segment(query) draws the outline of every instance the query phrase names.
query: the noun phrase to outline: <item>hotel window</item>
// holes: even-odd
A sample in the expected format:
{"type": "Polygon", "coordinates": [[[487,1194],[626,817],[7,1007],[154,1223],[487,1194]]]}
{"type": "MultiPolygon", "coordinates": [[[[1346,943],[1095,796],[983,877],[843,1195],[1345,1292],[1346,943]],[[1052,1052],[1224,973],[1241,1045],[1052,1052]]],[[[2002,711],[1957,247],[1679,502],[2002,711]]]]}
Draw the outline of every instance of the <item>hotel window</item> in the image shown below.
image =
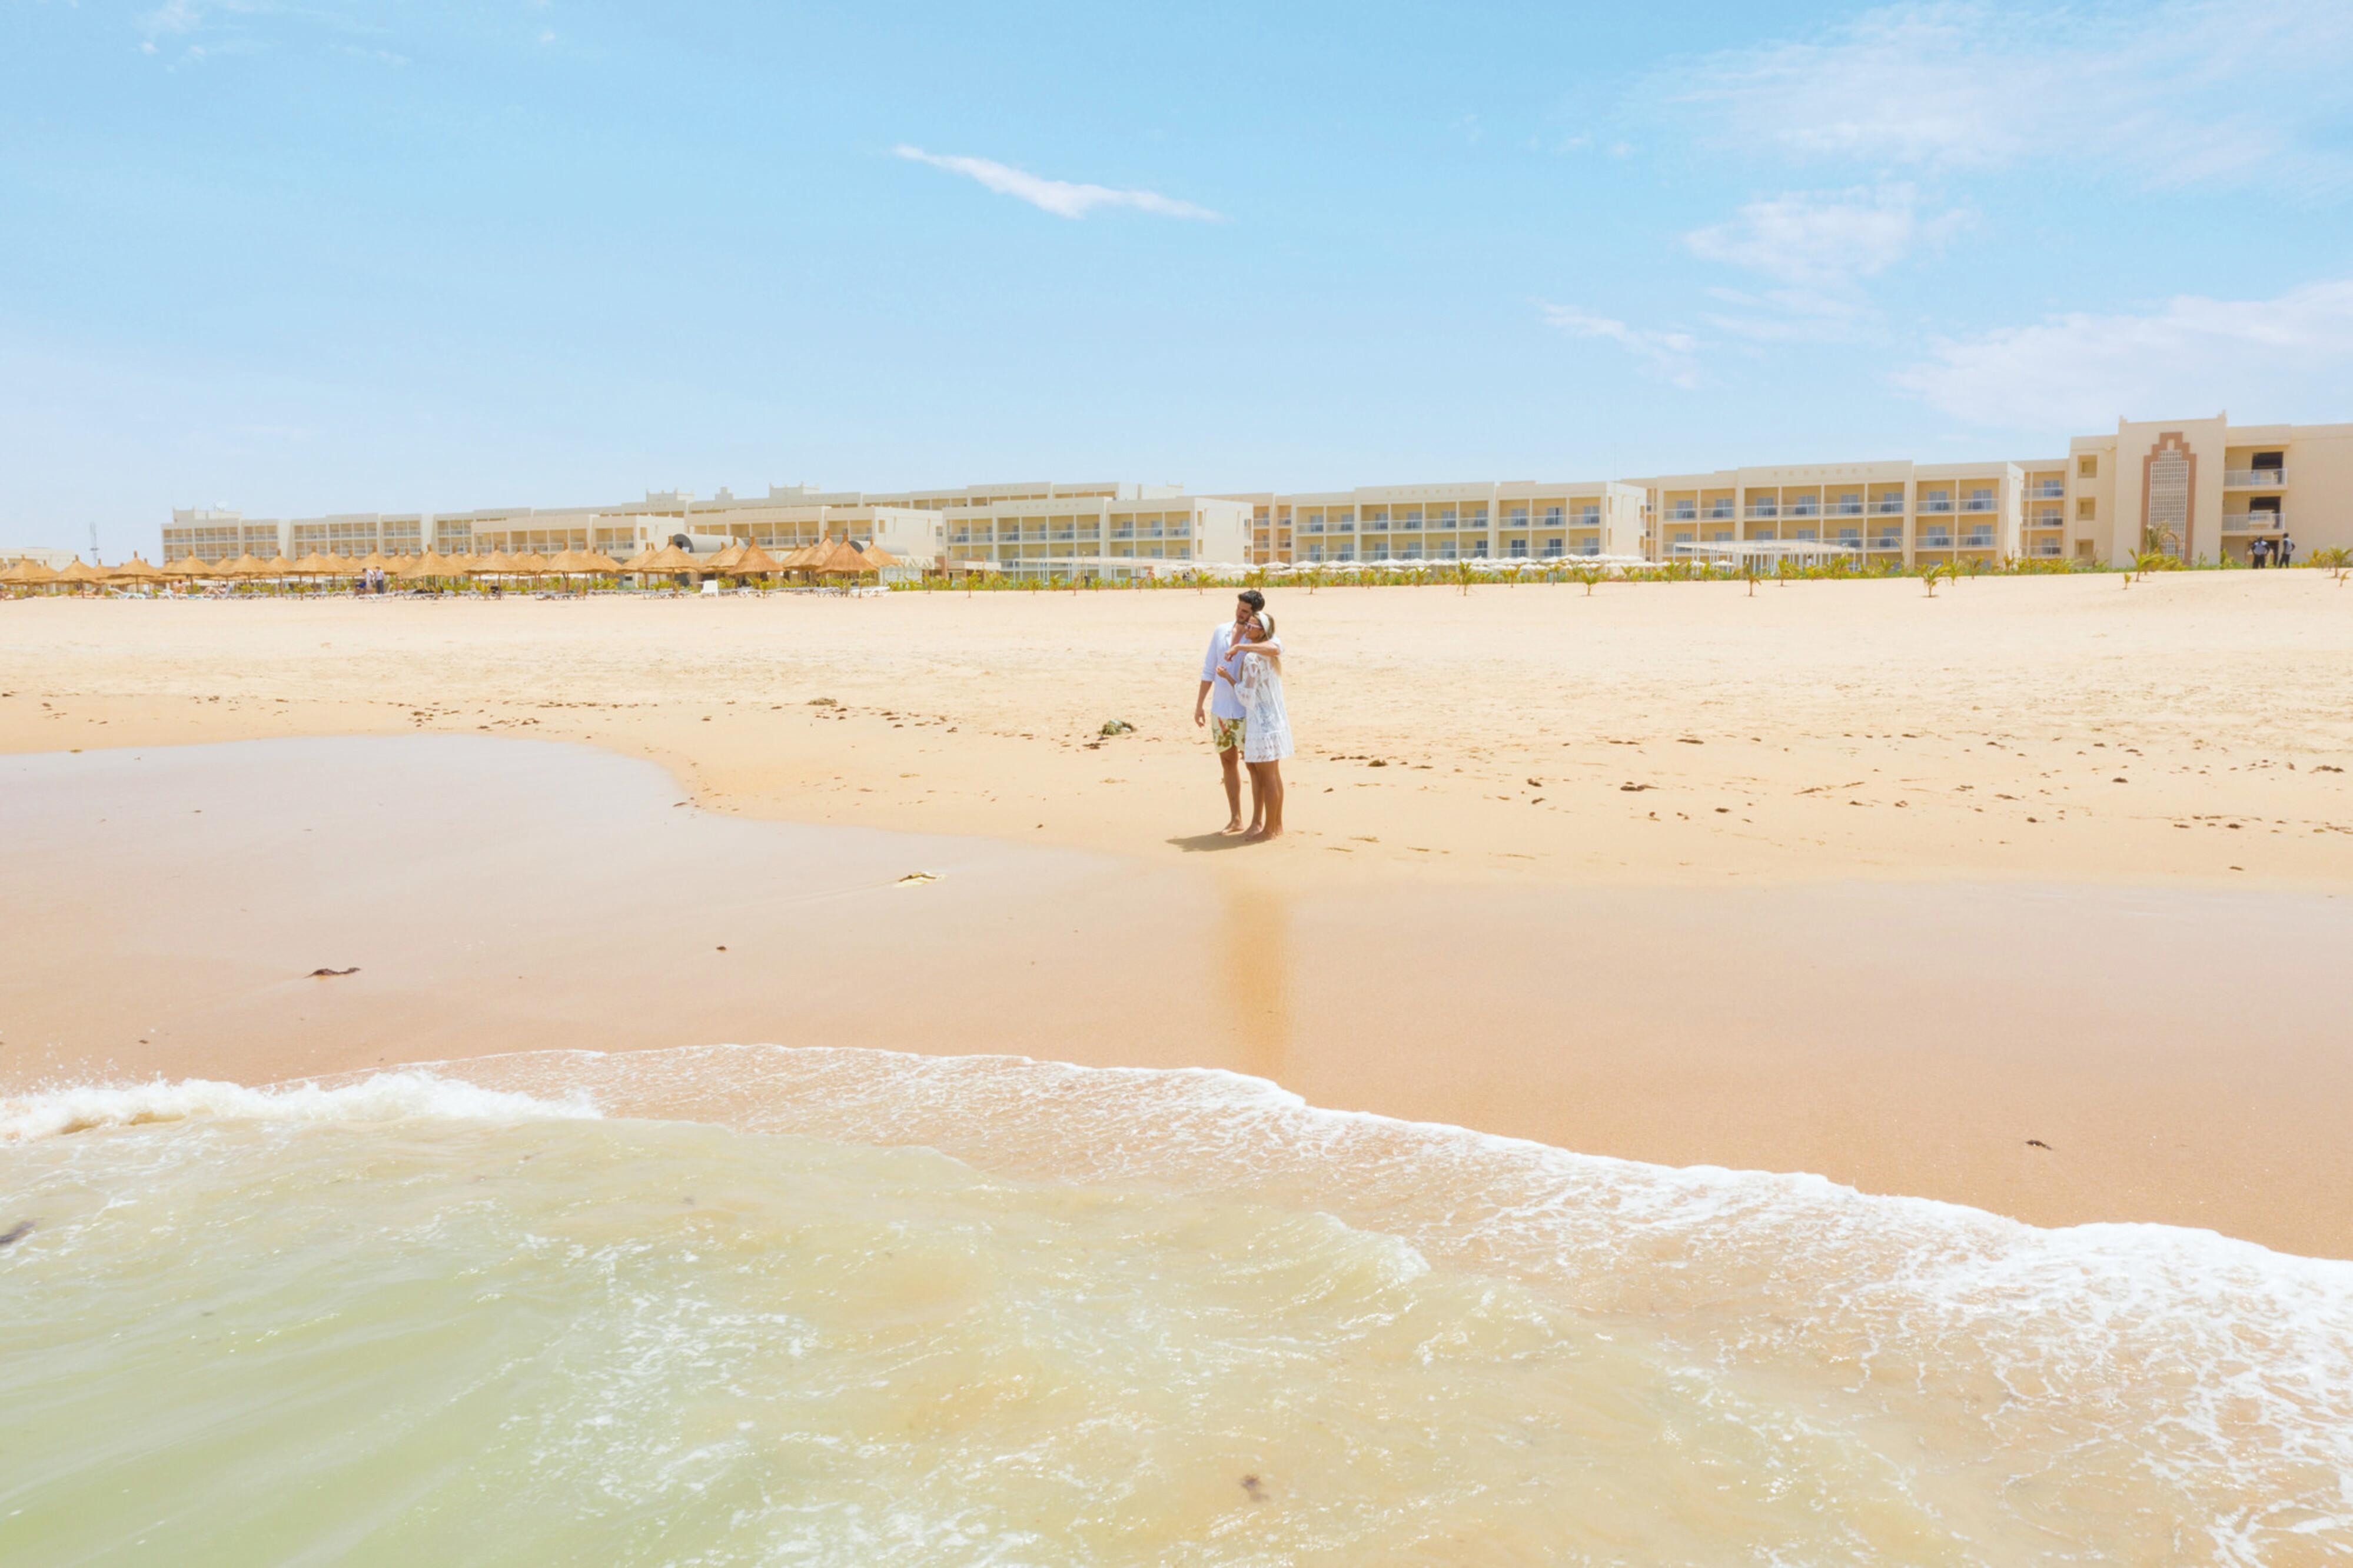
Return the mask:
{"type": "Polygon", "coordinates": [[[2094,479],[2097,477],[2097,458],[2092,456],[2084,456],[2079,458],[2077,471],[2079,479],[2094,479]]]}
{"type": "Polygon", "coordinates": [[[1365,532],[1385,531],[1388,525],[1387,508],[1366,508],[1363,513],[1362,520],[1365,532]]]}
{"type": "Polygon", "coordinates": [[[2077,515],[2080,520],[2087,522],[2095,520],[2095,501],[2089,498],[2082,498],[2078,500],[2077,515]]]}
{"type": "Polygon", "coordinates": [[[1422,521],[1422,510],[1419,506],[1399,508],[1396,519],[1397,527],[1407,529],[1419,529],[1422,521]]]}

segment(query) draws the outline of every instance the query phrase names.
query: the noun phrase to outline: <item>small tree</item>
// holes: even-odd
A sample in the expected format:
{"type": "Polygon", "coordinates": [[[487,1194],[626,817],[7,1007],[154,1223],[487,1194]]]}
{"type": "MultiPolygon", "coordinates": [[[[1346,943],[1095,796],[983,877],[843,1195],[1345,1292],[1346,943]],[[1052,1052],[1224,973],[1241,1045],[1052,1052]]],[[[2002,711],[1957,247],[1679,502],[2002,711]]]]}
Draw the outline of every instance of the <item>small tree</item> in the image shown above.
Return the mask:
{"type": "Polygon", "coordinates": [[[1587,596],[1591,596],[1594,587],[1606,577],[1606,573],[1602,568],[1592,565],[1582,565],[1574,570],[1570,575],[1585,585],[1587,596]]]}
{"type": "Polygon", "coordinates": [[[1933,599],[1938,582],[1953,577],[1956,574],[1956,567],[1949,562],[1931,563],[1921,568],[1920,574],[1925,585],[1927,596],[1933,599]]]}

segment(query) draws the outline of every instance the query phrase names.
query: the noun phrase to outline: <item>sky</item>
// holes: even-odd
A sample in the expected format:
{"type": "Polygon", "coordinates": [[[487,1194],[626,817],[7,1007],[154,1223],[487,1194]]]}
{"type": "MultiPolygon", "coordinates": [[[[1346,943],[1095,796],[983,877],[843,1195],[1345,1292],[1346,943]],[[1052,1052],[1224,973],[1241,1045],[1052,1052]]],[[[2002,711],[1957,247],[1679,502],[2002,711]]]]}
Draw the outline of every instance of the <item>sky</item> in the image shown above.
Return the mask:
{"type": "Polygon", "coordinates": [[[2041,457],[2117,420],[2227,413],[2242,423],[2353,421],[2353,5],[2338,0],[2142,5],[1499,4],[839,5],[307,0],[0,1],[0,541],[153,552],[172,507],[221,505],[258,516],[596,503],[669,488],[756,494],[774,482],[876,490],[1041,479],[1176,483],[1203,493],[1485,479],[1588,479],[1770,462],[2041,457]]]}

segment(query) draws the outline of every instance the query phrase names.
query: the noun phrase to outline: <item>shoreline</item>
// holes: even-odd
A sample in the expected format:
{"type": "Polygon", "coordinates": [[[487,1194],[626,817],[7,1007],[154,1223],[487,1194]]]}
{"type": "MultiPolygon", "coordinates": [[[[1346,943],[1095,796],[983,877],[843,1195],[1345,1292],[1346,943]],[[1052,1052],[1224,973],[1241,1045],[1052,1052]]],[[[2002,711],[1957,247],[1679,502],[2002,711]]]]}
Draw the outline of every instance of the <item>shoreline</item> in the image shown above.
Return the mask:
{"type": "Polygon", "coordinates": [[[2310,971],[2353,937],[2353,899],[2274,890],[1920,882],[1636,889],[1467,882],[1269,889],[1187,858],[1169,865],[999,841],[754,821],[683,809],[658,768],[590,749],[446,737],[303,740],[0,758],[26,832],[0,874],[9,908],[45,912],[8,982],[0,1080],[20,1089],[59,1077],[219,1077],[251,1083],[538,1048],[617,1049],[756,1040],[1247,1073],[1328,1109],[1427,1121],[1644,1163],[1812,1173],[1866,1192],[1928,1196],[2043,1225],[2143,1220],[2200,1226],[2312,1257],[2353,1255],[2353,1161],[2336,1134],[2353,1089],[2327,994],[2288,984],[2246,994],[2177,970],[2123,990],[2085,981],[2220,924],[2268,944],[2284,969],[2310,971]],[[418,798],[464,804],[428,836],[375,844],[388,804],[418,798]],[[1675,945],[1694,928],[1710,934],[1704,963],[1675,945]],[[312,967],[357,965],[357,975],[311,980],[312,967]],[[592,853],[572,824],[607,826],[592,853]]]}

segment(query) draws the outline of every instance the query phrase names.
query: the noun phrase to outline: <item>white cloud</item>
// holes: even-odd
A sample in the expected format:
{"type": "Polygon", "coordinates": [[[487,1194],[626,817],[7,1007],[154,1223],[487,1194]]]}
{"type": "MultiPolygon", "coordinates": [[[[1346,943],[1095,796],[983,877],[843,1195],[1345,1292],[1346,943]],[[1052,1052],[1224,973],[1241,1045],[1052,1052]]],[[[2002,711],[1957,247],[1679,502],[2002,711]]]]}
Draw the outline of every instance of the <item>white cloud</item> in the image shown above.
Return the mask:
{"type": "Polygon", "coordinates": [[[1572,307],[1543,302],[1540,307],[1546,323],[1574,337],[1612,342],[1670,384],[1688,390],[1702,384],[1697,358],[1700,343],[1693,335],[1679,331],[1635,328],[1621,321],[1592,314],[1572,307]]]}
{"type": "Polygon", "coordinates": [[[2146,314],[2066,314],[2032,325],[1937,342],[1927,359],[1895,374],[1895,384],[1945,412],[1980,426],[2077,433],[2108,427],[2118,416],[2138,418],[2232,407],[2251,419],[2289,419],[2327,404],[2341,413],[2342,388],[2353,380],[2353,279],[2308,285],[2268,300],[2221,300],[2183,295],[2146,314]]]}
{"type": "Polygon", "coordinates": [[[1656,77],[1646,94],[1684,122],[1695,115],[1710,141],[1803,159],[1968,169],[2042,162],[2118,174],[2158,186],[2261,180],[2274,187],[2342,184],[2349,167],[2341,139],[2346,79],[2353,73],[2353,8],[2337,0],[2172,0],[2161,5],[2025,5],[1932,0],[1872,9],[1812,38],[1717,53],[1656,77]]]}
{"type": "Polygon", "coordinates": [[[1794,286],[1839,286],[1884,271],[1921,246],[1941,244],[1970,221],[1968,214],[1956,208],[1935,216],[1922,215],[1913,186],[1900,184],[1826,193],[1792,193],[1744,205],[1733,221],[1692,231],[1683,237],[1688,247],[1699,257],[1757,270],[1794,286]]]}
{"type": "Polygon", "coordinates": [[[989,190],[1015,197],[1059,216],[1076,219],[1099,207],[1125,207],[1166,216],[1213,222],[1223,221],[1222,216],[1207,208],[1146,190],[1123,189],[1045,178],[988,159],[934,154],[903,143],[894,149],[896,155],[970,177],[989,190]]]}
{"type": "Polygon", "coordinates": [[[203,24],[202,13],[188,0],[166,0],[165,4],[137,17],[137,25],[150,42],[160,36],[184,34],[196,30],[203,24]]]}
{"type": "Polygon", "coordinates": [[[1726,335],[1755,344],[1802,342],[1841,342],[1859,341],[1877,314],[1868,304],[1848,293],[1828,293],[1799,289],[1770,289],[1758,293],[1712,288],[1705,292],[1735,313],[1710,312],[1704,320],[1726,335]]]}

